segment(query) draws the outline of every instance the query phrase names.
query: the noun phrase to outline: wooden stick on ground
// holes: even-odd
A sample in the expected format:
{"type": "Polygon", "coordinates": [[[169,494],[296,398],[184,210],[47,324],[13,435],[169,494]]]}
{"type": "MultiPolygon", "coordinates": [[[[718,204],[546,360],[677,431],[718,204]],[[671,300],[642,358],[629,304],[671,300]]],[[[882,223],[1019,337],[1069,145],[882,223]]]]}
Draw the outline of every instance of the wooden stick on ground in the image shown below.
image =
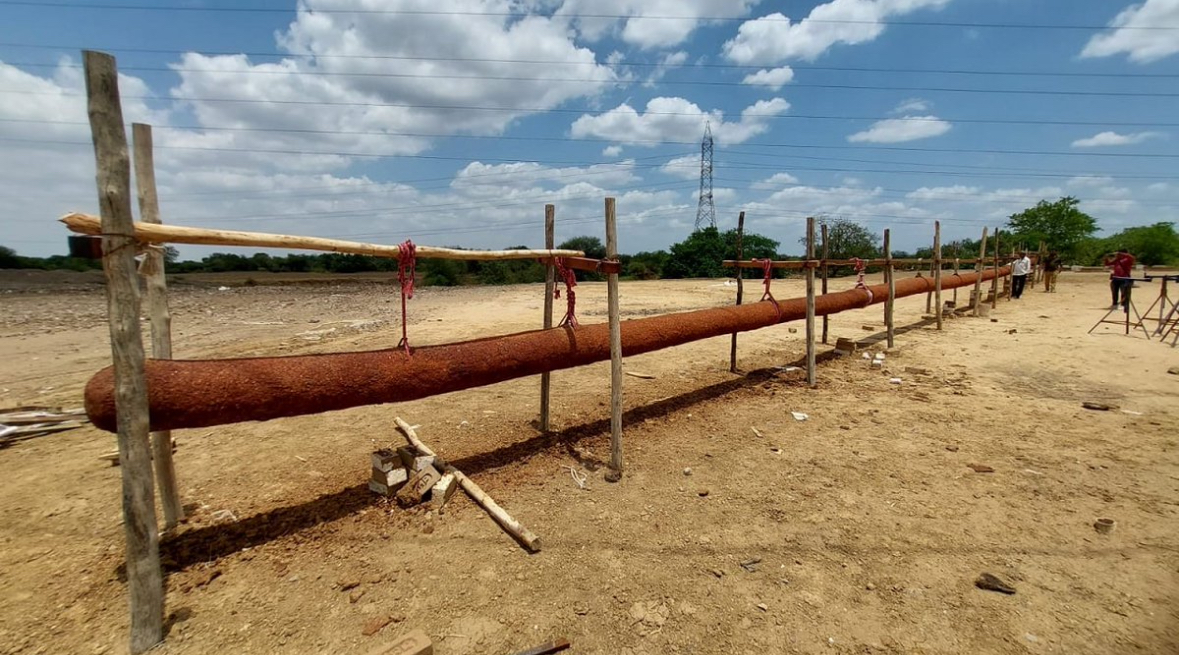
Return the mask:
{"type": "Polygon", "coordinates": [[[117,440],[121,462],[123,522],[126,545],[126,566],[130,604],[130,653],[137,655],[154,647],[163,640],[164,591],[154,502],[144,350],[140,328],[140,304],[132,223],[129,156],[120,99],[115,58],[102,52],[84,51],[83,56],[89,118],[96,158],[98,200],[102,217],[97,226],[103,237],[103,265],[106,279],[110,337],[114,368],[117,415],[117,440]]]}
{"type": "MultiPolygon", "coordinates": [[[[218,245],[313,250],[351,254],[357,254],[396,259],[400,257],[399,246],[355,242],[315,237],[209,229],[139,223],[133,223],[134,240],[150,243],[180,243],[198,245],[218,245]]],[[[583,257],[585,252],[573,250],[500,250],[491,251],[455,249],[416,245],[416,257],[423,258],[481,261],[548,258],[555,257],[583,257]]],[[[103,231],[100,220],[96,217],[79,213],[70,213],[60,219],[73,232],[100,236],[103,231]]],[[[128,233],[132,233],[132,226],[128,226],[128,233]]]]}
{"type": "MultiPolygon", "coordinates": [[[[142,273],[146,281],[147,292],[146,297],[151,328],[152,354],[154,359],[172,359],[171,320],[167,295],[164,254],[161,248],[151,248],[146,253],[142,273]]],[[[132,125],[134,154],[133,161],[141,219],[146,223],[161,224],[159,205],[155,181],[152,130],[150,125],[136,123],[132,125]]],[[[162,505],[166,530],[173,530],[184,517],[174,463],[171,431],[151,432],[151,438],[156,481],[162,505]]]]}
{"type": "Polygon", "coordinates": [[[414,428],[399,417],[395,417],[394,422],[410,444],[416,447],[422,454],[435,457],[435,467],[439,467],[445,472],[453,474],[464,491],[499,524],[501,528],[515,539],[528,551],[534,553],[541,549],[540,538],[512,517],[503,509],[473,481],[460,471],[437,456],[437,454],[417,436],[414,428]]]}
{"type": "MultiPolygon", "coordinates": [[[[543,372],[541,376],[541,390],[539,428],[542,433],[547,433],[550,429],[551,372],[543,372]]],[[[545,330],[552,327],[552,317],[555,283],[555,270],[552,264],[546,265],[545,294],[543,305],[544,312],[542,325],[545,330]]],[[[547,249],[552,250],[554,246],[555,236],[555,206],[548,203],[545,207],[545,245],[547,249]]]]}

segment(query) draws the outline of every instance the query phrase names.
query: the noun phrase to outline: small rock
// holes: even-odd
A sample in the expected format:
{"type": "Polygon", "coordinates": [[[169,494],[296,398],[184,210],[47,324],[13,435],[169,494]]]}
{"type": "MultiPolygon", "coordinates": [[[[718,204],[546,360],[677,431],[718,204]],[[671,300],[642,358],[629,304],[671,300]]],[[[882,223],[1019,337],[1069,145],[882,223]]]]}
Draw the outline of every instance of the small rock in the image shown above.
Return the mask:
{"type": "Polygon", "coordinates": [[[994,591],[1010,595],[1016,593],[1016,589],[992,574],[983,572],[975,582],[975,586],[980,589],[994,591]]]}
{"type": "Polygon", "coordinates": [[[876,329],[873,325],[861,325],[861,329],[865,331],[875,331],[876,329]]]}
{"type": "Polygon", "coordinates": [[[950,445],[945,446],[945,450],[952,452],[958,452],[959,450],[959,446],[950,444],[952,445],[950,445]]]}
{"type": "Polygon", "coordinates": [[[1025,633],[1024,638],[1028,641],[1032,643],[1037,643],[1039,639],[1037,636],[1030,633],[1025,633]]]}
{"type": "Polygon", "coordinates": [[[318,318],[313,318],[308,321],[308,322],[313,324],[318,323],[322,320],[318,318]]]}
{"type": "Polygon", "coordinates": [[[574,613],[579,616],[584,616],[590,614],[590,609],[586,607],[574,607],[574,613]]]}
{"type": "Polygon", "coordinates": [[[1102,403],[1086,401],[1082,403],[1082,408],[1098,411],[1109,411],[1116,408],[1116,406],[1102,403]]]}
{"type": "Polygon", "coordinates": [[[722,570],[715,568],[710,571],[713,575],[719,579],[719,578],[723,578],[724,574],[722,570]]]}
{"type": "Polygon", "coordinates": [[[921,367],[910,366],[906,366],[903,371],[910,374],[919,375],[929,375],[929,370],[925,368],[921,367]]]}
{"type": "Polygon", "coordinates": [[[759,609],[764,612],[768,611],[768,607],[765,603],[760,603],[755,606],[759,609]]]}
{"type": "Polygon", "coordinates": [[[1012,329],[1007,330],[1007,334],[1015,334],[1017,333],[1017,329],[1016,328],[1012,328],[1012,329]]]}
{"type": "Polygon", "coordinates": [[[1093,525],[1095,530],[1101,534],[1109,534],[1116,528],[1116,521],[1108,518],[1098,518],[1093,525]]]}
{"type": "Polygon", "coordinates": [[[999,319],[995,318],[992,318],[991,317],[990,322],[995,323],[999,322],[999,319]]]}
{"type": "Polygon", "coordinates": [[[1170,374],[1175,375],[1179,375],[1179,366],[1176,366],[1169,368],[1167,372],[1170,374]]]}
{"type": "Polygon", "coordinates": [[[692,475],[692,469],[689,467],[685,467],[683,470],[683,475],[688,476],[692,475]]]}
{"type": "Polygon", "coordinates": [[[789,333],[794,334],[798,332],[797,328],[791,327],[787,329],[789,333]]]}
{"type": "Polygon", "coordinates": [[[362,630],[362,634],[365,636],[371,636],[382,630],[386,626],[393,622],[393,616],[385,615],[372,618],[365,623],[362,630]]]}
{"type": "Polygon", "coordinates": [[[740,566],[749,572],[755,572],[757,569],[757,565],[763,560],[760,558],[751,558],[740,563],[740,566]]]}
{"type": "Polygon", "coordinates": [[[357,603],[365,594],[367,590],[361,589],[354,589],[349,596],[349,602],[353,604],[357,603]]]}
{"type": "Polygon", "coordinates": [[[994,473],[994,468],[988,465],[982,464],[971,463],[966,465],[977,473],[994,473]]]}
{"type": "Polygon", "coordinates": [[[840,425],[839,427],[841,430],[850,431],[851,427],[848,425],[840,425]]]}
{"type": "Polygon", "coordinates": [[[708,489],[704,488],[697,491],[699,497],[707,497],[710,493],[708,489]]]}
{"type": "Polygon", "coordinates": [[[361,584],[360,579],[356,578],[347,578],[341,580],[338,584],[340,591],[348,591],[357,587],[361,584]]]}
{"type": "Polygon", "coordinates": [[[874,591],[877,587],[872,583],[870,582],[866,584],[866,590],[870,591],[874,591]]]}

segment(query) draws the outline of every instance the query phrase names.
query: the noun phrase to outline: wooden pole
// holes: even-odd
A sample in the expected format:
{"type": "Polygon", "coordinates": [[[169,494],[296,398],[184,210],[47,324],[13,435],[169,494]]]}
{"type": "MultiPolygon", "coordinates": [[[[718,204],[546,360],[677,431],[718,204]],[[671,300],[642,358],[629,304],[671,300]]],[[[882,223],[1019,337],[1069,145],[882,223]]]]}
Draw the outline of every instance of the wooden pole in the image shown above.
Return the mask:
{"type": "MultiPolygon", "coordinates": [[[[812,388],[817,386],[816,367],[815,318],[815,271],[813,266],[807,266],[806,271],[806,337],[807,379],[808,383],[812,388]]],[[[806,258],[808,262],[814,259],[815,251],[815,222],[813,217],[808,217],[806,227],[806,258]]]]}
{"type": "MultiPolygon", "coordinates": [[[[953,244],[954,254],[954,275],[960,275],[960,255],[961,245],[959,241],[955,241],[953,244]]],[[[952,302],[956,310],[958,306],[958,287],[954,287],[953,292],[952,302]]]]}
{"type": "MultiPolygon", "coordinates": [[[[933,312],[932,306],[934,291],[929,291],[931,292],[927,292],[926,301],[926,314],[929,314],[933,312]]],[[[931,261],[930,266],[930,273],[931,277],[934,277],[934,265],[931,261]]]]}
{"type": "Polygon", "coordinates": [[[163,640],[164,589],[159,557],[149,441],[149,414],[144,366],[145,356],[140,328],[140,304],[135,259],[135,239],[132,232],[129,155],[120,102],[116,64],[112,55],[85,50],[83,56],[89,118],[96,157],[98,201],[100,207],[110,335],[114,368],[117,415],[117,438],[121,469],[127,576],[130,602],[130,651],[134,655],[145,652],[163,640]]]}
{"type": "MultiPolygon", "coordinates": [[[[829,255],[828,238],[828,226],[824,223],[821,227],[822,249],[821,257],[823,261],[821,271],[821,294],[828,294],[828,269],[827,260],[829,255]]],[[[825,314],[822,318],[822,327],[821,340],[823,344],[828,344],[829,317],[825,314]]]]}
{"type": "Polygon", "coordinates": [[[993,291],[992,295],[991,304],[992,309],[997,308],[997,301],[999,293],[999,278],[998,274],[999,264],[1000,240],[1000,232],[997,228],[994,233],[994,251],[993,264],[996,270],[995,277],[992,278],[992,287],[993,291]]]}
{"type": "MultiPolygon", "coordinates": [[[[985,269],[985,262],[988,228],[984,227],[981,239],[979,257],[975,265],[976,272],[980,272],[985,269]]],[[[978,306],[982,303],[981,294],[981,275],[976,279],[974,291],[973,316],[978,317],[979,313],[978,306]]]]}
{"type": "MultiPolygon", "coordinates": [[[[542,433],[547,433],[550,429],[551,372],[543,372],[541,376],[541,390],[539,428],[542,433]]],[[[542,327],[546,329],[551,328],[553,321],[552,316],[555,285],[555,273],[554,266],[550,263],[546,265],[545,291],[542,327]]],[[[550,250],[554,249],[555,235],[555,206],[551,204],[545,204],[545,248],[550,250]]]]}
{"type": "Polygon", "coordinates": [[[942,331],[943,327],[942,279],[942,254],[940,230],[940,221],[935,221],[934,248],[934,272],[935,294],[934,302],[936,306],[935,311],[937,329],[942,331]]]}
{"type": "MultiPolygon", "coordinates": [[[[737,261],[743,260],[743,230],[745,218],[745,211],[739,213],[737,233],[736,252],[737,261]]],[[[737,333],[732,333],[731,338],[730,361],[730,373],[737,373],[737,333]]],[[[737,288],[736,305],[739,306],[743,303],[743,274],[742,269],[738,267],[736,272],[737,276],[737,288]]]]}
{"type": "Polygon", "coordinates": [[[886,261],[885,270],[885,276],[888,289],[887,299],[884,305],[887,346],[891,350],[895,345],[894,313],[893,313],[895,298],[895,273],[891,255],[890,230],[885,228],[883,242],[884,256],[886,261]]]}
{"type": "MultiPolygon", "coordinates": [[[[195,245],[211,245],[312,250],[372,256],[395,259],[401,257],[398,245],[375,244],[314,237],[196,228],[179,226],[155,225],[140,222],[133,224],[133,233],[136,240],[147,243],[179,243],[195,245]]],[[[486,261],[584,256],[584,252],[573,250],[465,250],[418,245],[415,250],[417,258],[427,258],[478,261],[486,261]]],[[[60,219],[71,231],[82,234],[102,235],[102,227],[98,218],[86,214],[70,213],[60,219]]]]}
{"type": "MultiPolygon", "coordinates": [[[[606,481],[615,482],[620,481],[623,471],[622,430],[622,388],[623,382],[619,295],[619,279],[617,273],[608,273],[607,280],[609,331],[611,358],[611,460],[605,476],[606,481]]],[[[606,239],[606,259],[616,261],[618,254],[616,224],[616,211],[615,198],[605,198],[606,239]]]]}
{"type": "MultiPolygon", "coordinates": [[[[142,273],[146,280],[148,310],[152,337],[152,354],[154,359],[172,359],[171,321],[167,293],[164,251],[159,247],[147,248],[142,273]]],[[[132,125],[134,155],[133,159],[140,216],[145,223],[160,224],[160,211],[155,181],[152,130],[150,125],[136,123],[132,125]]],[[[165,530],[173,530],[184,517],[173,457],[173,440],[170,430],[151,433],[152,453],[157,485],[164,514],[165,530]]]]}

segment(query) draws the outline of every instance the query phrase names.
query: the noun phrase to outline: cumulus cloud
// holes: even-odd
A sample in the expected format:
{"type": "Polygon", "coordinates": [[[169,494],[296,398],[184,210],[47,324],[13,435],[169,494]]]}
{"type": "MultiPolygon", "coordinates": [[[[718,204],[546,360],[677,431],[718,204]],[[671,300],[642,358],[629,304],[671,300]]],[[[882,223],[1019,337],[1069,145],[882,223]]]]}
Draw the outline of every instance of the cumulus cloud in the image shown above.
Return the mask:
{"type": "Polygon", "coordinates": [[[783,86],[793,80],[794,74],[793,70],[789,65],[772,69],[763,69],[755,73],[745,76],[742,83],[750,85],[765,86],[777,92],[783,86]]]}
{"type": "Polygon", "coordinates": [[[620,155],[623,151],[622,146],[616,145],[611,145],[604,148],[602,152],[603,156],[610,157],[616,157],[620,155]]]}
{"type": "Polygon", "coordinates": [[[1164,133],[1146,131],[1137,133],[1121,134],[1111,131],[1105,131],[1091,137],[1079,139],[1072,142],[1072,148],[1085,148],[1130,145],[1138,144],[1150,140],[1164,137],[1164,133]]]}
{"type": "Polygon", "coordinates": [[[571,134],[576,138],[604,138],[618,143],[649,146],[668,141],[692,141],[700,138],[706,121],[710,122],[717,142],[723,144],[738,144],[766,131],[771,118],[786,112],[791,105],[782,98],[760,101],[744,109],[739,121],[725,121],[723,112],[716,110],[706,112],[692,102],[680,97],[658,97],[649,101],[642,113],[626,103],[598,115],[582,115],[571,125],[571,134]]]}
{"type": "Polygon", "coordinates": [[[932,108],[932,102],[919,98],[910,98],[902,101],[891,111],[894,113],[901,114],[911,112],[929,112],[932,108]]]}
{"type": "Polygon", "coordinates": [[[979,187],[962,185],[955,185],[946,187],[921,187],[913,191],[906,194],[906,198],[925,201],[951,199],[959,199],[965,196],[971,196],[979,193],[979,187]]]}
{"type": "Polygon", "coordinates": [[[754,182],[750,187],[754,189],[778,189],[784,186],[798,184],[799,180],[798,178],[788,173],[780,172],[766,179],[754,182]]]}
{"type": "Polygon", "coordinates": [[[939,136],[949,131],[952,127],[949,122],[931,115],[926,116],[907,116],[896,119],[886,119],[875,122],[869,129],[849,135],[846,139],[851,142],[886,143],[895,143],[904,142],[939,136]]]}
{"type": "Polygon", "coordinates": [[[556,17],[565,20],[585,41],[596,42],[607,37],[614,37],[642,49],[649,49],[673,47],[686,41],[698,27],[706,23],[706,18],[739,18],[747,15],[749,11],[760,0],[565,0],[556,11],[556,17]]]}
{"type": "Polygon", "coordinates": [[[770,65],[793,59],[814,60],[833,46],[839,44],[856,44],[874,40],[884,31],[886,18],[924,9],[938,9],[947,4],[950,0],[832,0],[814,8],[807,17],[795,22],[778,12],[743,23],[736,37],[724,44],[723,53],[726,58],[739,64],[770,65]]]}
{"type": "Polygon", "coordinates": [[[660,168],[661,172],[674,177],[685,179],[698,179],[700,173],[701,161],[700,155],[687,155],[681,157],[675,158],[669,161],[660,168]]]}
{"type": "Polygon", "coordinates": [[[1179,26],[1179,0],[1147,0],[1141,4],[1131,5],[1119,13],[1108,25],[1111,29],[1091,37],[1080,54],[1082,58],[1106,57],[1126,53],[1131,61],[1144,64],[1159,60],[1179,52],[1179,39],[1173,30],[1155,28],[1162,26],[1179,26]]]}

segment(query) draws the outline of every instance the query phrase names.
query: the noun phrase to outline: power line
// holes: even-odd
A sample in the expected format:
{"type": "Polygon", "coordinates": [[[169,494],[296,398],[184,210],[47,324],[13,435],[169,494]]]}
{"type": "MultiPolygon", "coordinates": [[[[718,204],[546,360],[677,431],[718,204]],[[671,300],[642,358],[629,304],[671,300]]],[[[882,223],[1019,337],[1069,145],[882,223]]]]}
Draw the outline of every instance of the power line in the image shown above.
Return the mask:
{"type": "MultiPolygon", "coordinates": [[[[275,100],[181,96],[166,98],[150,96],[122,95],[123,99],[151,101],[169,100],[191,102],[206,102],[303,106],[330,106],[384,108],[398,108],[463,111],[486,111],[523,113],[591,114],[602,111],[597,108],[497,107],[488,106],[399,103],[317,101],[301,100],[275,100]]],[[[944,121],[965,123],[1096,126],[1119,127],[1179,127],[1179,122],[1138,122],[1035,120],[963,119],[928,117],[875,117],[744,113],[739,109],[727,113],[753,118],[864,121],[890,120],[919,122],[944,121]]],[[[85,97],[84,93],[31,91],[20,89],[0,89],[2,94],[62,97],[85,97]]],[[[704,114],[646,110],[643,115],[687,116],[703,118],[704,114]]]]}
{"type": "MultiPolygon", "coordinates": [[[[225,75],[317,76],[335,76],[389,79],[411,79],[434,80],[440,79],[482,81],[486,80],[605,85],[629,84],[629,80],[613,79],[573,78],[496,75],[474,75],[394,73],[319,71],[260,70],[255,69],[228,71],[222,70],[139,66],[121,66],[119,71],[193,73],[215,73],[225,75]]],[[[808,88],[851,91],[887,91],[959,93],[1018,95],[1047,95],[1051,96],[1168,98],[1179,97],[1179,93],[1163,92],[1090,91],[1046,89],[995,89],[916,86],[835,84],[790,82],[790,88],[808,88]]],[[[740,87],[750,86],[742,82],[718,81],[686,81],[660,80],[659,84],[677,86],[740,87]]],[[[81,64],[58,64],[27,62],[10,62],[10,65],[41,68],[59,68],[82,69],[81,64]]]]}
{"type": "MultiPolygon", "coordinates": [[[[944,21],[825,19],[805,17],[797,20],[818,24],[885,25],[932,27],[1073,30],[1092,30],[1125,29],[1153,31],[1179,29],[1179,26],[1126,26],[1067,24],[987,23],[950,22],[944,21]]],[[[119,11],[150,11],[196,13],[232,13],[291,14],[295,12],[288,8],[205,6],[187,6],[105,3],[88,3],[36,0],[0,0],[0,6],[29,6],[39,8],[93,9],[119,11]]],[[[499,11],[415,10],[401,9],[307,9],[308,14],[430,16],[457,16],[518,17],[528,15],[523,12],[499,11]]],[[[658,20],[716,22],[745,22],[753,19],[743,16],[647,15],[591,13],[552,16],[573,19],[658,20]]],[[[756,20],[763,22],[792,22],[789,17],[762,16],[756,20]]]]}
{"type": "MultiPolygon", "coordinates": [[[[387,55],[333,54],[263,51],[200,51],[193,49],[126,48],[116,47],[81,48],[113,53],[160,54],[199,54],[205,56],[237,56],[282,58],[286,59],[408,61],[471,63],[499,63],[556,66],[604,66],[604,62],[528,59],[387,55]]],[[[1161,73],[1108,73],[1061,71],[1037,71],[871,67],[800,65],[790,64],[794,71],[809,71],[959,75],[1098,78],[1179,78],[1179,74],[1161,73]]],[[[766,65],[719,64],[701,62],[683,68],[731,70],[740,71],[766,69],[766,65]]],[[[58,45],[0,42],[0,47],[75,51],[79,49],[76,45],[58,45]]],[[[670,68],[663,63],[621,60],[612,63],[616,66],[642,68],[670,68]]]]}

